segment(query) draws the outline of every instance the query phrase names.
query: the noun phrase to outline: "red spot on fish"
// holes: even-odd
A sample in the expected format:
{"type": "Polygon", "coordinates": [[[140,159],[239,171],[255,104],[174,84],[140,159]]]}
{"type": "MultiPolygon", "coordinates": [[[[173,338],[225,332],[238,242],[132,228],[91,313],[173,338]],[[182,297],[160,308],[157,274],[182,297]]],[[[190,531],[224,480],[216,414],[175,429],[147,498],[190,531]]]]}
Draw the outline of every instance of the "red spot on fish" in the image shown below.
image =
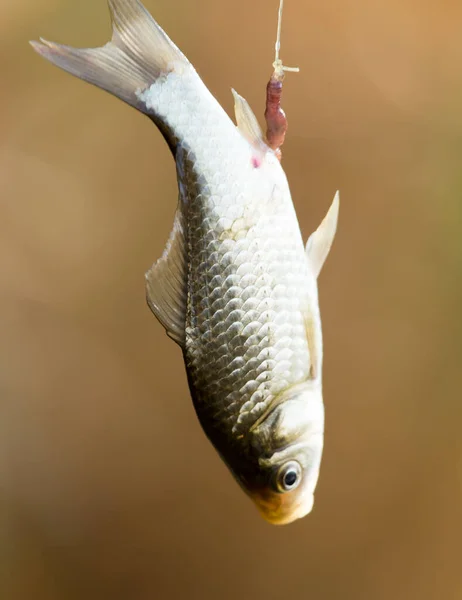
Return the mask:
{"type": "Polygon", "coordinates": [[[262,162],[259,157],[253,156],[252,155],[251,163],[252,161],[252,165],[254,168],[258,168],[261,166],[262,162]]]}

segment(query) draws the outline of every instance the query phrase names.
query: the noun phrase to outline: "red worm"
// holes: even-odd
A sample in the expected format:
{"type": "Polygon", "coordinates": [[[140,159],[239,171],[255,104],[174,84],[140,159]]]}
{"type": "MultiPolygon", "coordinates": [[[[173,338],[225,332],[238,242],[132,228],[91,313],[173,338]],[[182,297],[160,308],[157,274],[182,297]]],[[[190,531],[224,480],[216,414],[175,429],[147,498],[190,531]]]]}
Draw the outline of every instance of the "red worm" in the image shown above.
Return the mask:
{"type": "Polygon", "coordinates": [[[280,146],[283,145],[288,125],[287,118],[281,106],[281,99],[284,74],[281,75],[275,70],[267,85],[266,92],[266,104],[265,117],[267,125],[267,130],[266,135],[268,144],[275,152],[280,160],[281,154],[280,146]]]}

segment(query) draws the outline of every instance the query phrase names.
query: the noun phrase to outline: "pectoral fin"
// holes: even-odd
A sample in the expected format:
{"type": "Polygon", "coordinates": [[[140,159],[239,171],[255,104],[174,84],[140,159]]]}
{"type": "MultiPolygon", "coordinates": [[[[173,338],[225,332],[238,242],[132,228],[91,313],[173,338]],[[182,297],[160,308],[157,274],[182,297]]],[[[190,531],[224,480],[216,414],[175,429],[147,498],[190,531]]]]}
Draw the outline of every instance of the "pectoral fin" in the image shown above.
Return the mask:
{"type": "Polygon", "coordinates": [[[317,278],[328,255],[334,239],[337,227],[339,207],[339,192],[337,192],[326,216],[318,228],[309,238],[306,245],[306,253],[313,275],[317,278]]]}
{"type": "Polygon", "coordinates": [[[184,234],[183,219],[180,206],[175,215],[173,228],[162,257],[158,260],[146,274],[146,294],[148,305],[156,317],[166,330],[167,334],[182,347],[185,338],[186,290],[186,260],[184,234]]]}

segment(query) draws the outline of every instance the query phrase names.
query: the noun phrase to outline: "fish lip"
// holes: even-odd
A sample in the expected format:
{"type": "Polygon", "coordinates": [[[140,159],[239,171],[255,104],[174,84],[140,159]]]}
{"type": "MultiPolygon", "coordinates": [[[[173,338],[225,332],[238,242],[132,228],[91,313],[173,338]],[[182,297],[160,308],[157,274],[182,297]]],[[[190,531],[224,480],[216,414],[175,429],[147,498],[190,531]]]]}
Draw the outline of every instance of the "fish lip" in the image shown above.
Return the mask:
{"type": "Polygon", "coordinates": [[[272,510],[274,511],[265,511],[263,507],[257,503],[257,508],[264,519],[271,524],[276,525],[285,525],[290,524],[306,516],[311,513],[314,505],[314,496],[312,496],[312,500],[310,503],[302,502],[298,503],[293,507],[286,511],[272,510]]]}
{"type": "Polygon", "coordinates": [[[282,525],[289,524],[311,513],[314,505],[314,492],[307,489],[297,493],[297,490],[287,493],[283,493],[270,491],[269,497],[265,498],[264,492],[253,492],[252,498],[262,517],[268,522],[275,525],[282,525]],[[293,496],[290,494],[297,494],[293,496]]]}

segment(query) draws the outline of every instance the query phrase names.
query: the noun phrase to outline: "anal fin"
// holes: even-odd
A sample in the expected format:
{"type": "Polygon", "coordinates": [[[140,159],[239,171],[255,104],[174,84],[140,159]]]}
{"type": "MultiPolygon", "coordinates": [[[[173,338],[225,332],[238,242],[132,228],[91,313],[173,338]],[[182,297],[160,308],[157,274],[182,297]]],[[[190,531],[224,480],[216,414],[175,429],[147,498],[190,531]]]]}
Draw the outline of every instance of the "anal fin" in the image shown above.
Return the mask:
{"type": "Polygon", "coordinates": [[[185,321],[187,297],[186,282],[187,275],[186,268],[185,237],[181,207],[180,205],[176,212],[172,231],[162,256],[151,268],[146,274],[146,296],[149,307],[171,338],[181,346],[184,346],[185,334],[185,321]]]}
{"type": "Polygon", "coordinates": [[[237,126],[241,133],[256,150],[262,153],[266,153],[269,148],[265,140],[263,133],[256,117],[246,100],[233,89],[232,89],[235,105],[234,107],[237,126]]]}

